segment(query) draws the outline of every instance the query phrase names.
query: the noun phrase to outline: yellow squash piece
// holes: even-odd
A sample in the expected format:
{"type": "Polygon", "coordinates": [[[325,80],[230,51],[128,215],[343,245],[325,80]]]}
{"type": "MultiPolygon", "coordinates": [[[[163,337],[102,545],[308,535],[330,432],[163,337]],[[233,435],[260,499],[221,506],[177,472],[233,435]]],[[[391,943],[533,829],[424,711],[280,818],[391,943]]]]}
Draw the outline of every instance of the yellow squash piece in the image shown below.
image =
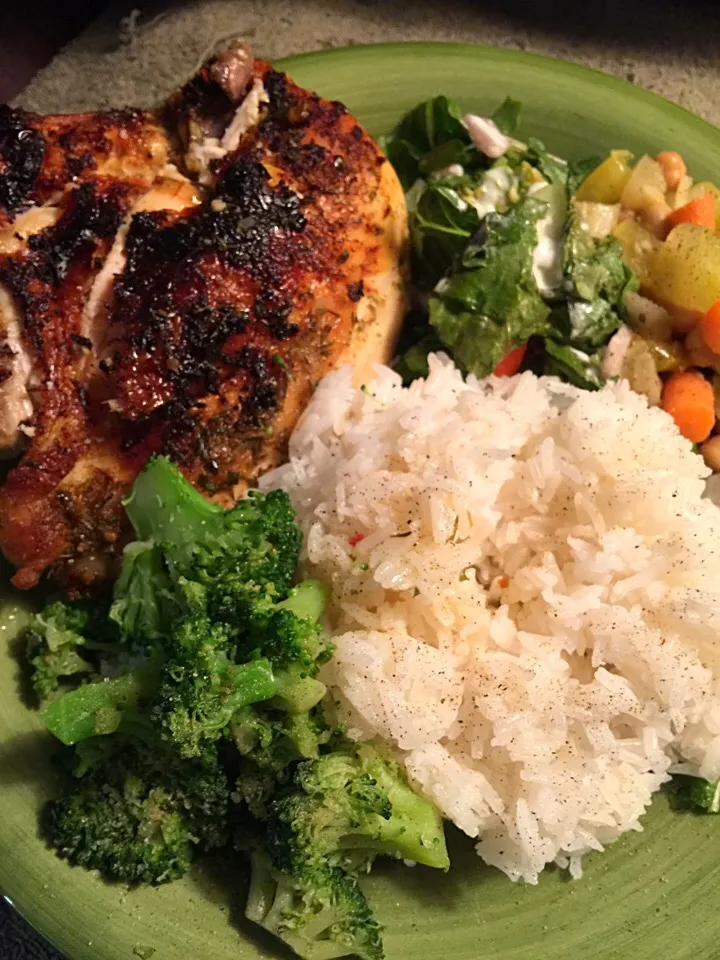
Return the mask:
{"type": "Polygon", "coordinates": [[[639,212],[644,211],[664,201],[667,186],[661,164],[645,154],[636,164],[621,193],[620,201],[623,207],[639,212]]]}
{"type": "Polygon", "coordinates": [[[623,150],[613,150],[606,159],[587,176],[578,189],[576,195],[576,200],[580,202],[590,202],[608,204],[615,204],[619,202],[624,188],[631,175],[631,152],[623,150]]]}
{"type": "Polygon", "coordinates": [[[667,373],[690,366],[689,361],[681,343],[677,341],[660,342],[652,340],[646,340],[657,373],[667,373]]]}
{"type": "Polygon", "coordinates": [[[619,220],[621,209],[620,204],[607,204],[595,202],[575,202],[575,209],[580,221],[594,239],[603,239],[611,234],[619,220]]]}
{"type": "Polygon", "coordinates": [[[646,290],[650,288],[652,284],[651,266],[655,255],[662,245],[652,232],[633,219],[628,219],[620,222],[613,230],[613,234],[619,241],[623,249],[623,255],[626,262],[637,276],[642,288],[646,290]]]}
{"type": "Polygon", "coordinates": [[[654,360],[652,344],[634,333],[624,359],[621,371],[621,376],[628,381],[634,391],[646,397],[650,406],[660,406],[662,391],[662,384],[654,360]]]}
{"type": "Polygon", "coordinates": [[[673,229],[651,259],[649,285],[655,296],[666,302],[684,309],[705,313],[720,296],[720,237],[703,227],[691,224],[680,224],[673,229]]]}

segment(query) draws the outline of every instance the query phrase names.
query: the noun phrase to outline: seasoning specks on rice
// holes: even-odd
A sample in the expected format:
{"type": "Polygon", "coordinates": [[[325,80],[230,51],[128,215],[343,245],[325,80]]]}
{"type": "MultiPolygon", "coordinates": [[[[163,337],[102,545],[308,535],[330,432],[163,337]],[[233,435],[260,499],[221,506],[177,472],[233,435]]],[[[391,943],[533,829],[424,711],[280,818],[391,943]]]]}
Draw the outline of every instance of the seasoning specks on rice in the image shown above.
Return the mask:
{"type": "Polygon", "coordinates": [[[554,861],[579,874],[582,854],[600,849],[627,830],[641,830],[640,816],[672,769],[720,778],[720,594],[720,511],[702,496],[708,471],[666,414],[619,382],[592,394],[534,375],[466,382],[446,357],[432,357],[429,378],[403,389],[398,375],[383,367],[367,392],[353,389],[350,369],[324,379],[291,441],[290,463],[265,478],[264,487],[281,486],[290,493],[305,533],[307,571],[331,584],[330,624],[338,647],[327,676],[352,736],[382,738],[400,755],[414,783],[477,843],[478,854],[513,878],[534,882],[545,865],[554,861]]]}

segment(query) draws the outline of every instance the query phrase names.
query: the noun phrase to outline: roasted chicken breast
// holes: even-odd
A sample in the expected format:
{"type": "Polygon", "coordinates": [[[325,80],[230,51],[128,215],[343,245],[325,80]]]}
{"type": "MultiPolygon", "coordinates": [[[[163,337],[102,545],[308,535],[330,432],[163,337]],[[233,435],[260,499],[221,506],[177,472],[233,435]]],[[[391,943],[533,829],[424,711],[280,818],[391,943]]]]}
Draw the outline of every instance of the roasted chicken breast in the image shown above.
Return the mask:
{"type": "Polygon", "coordinates": [[[242,494],[260,473],[284,459],[289,434],[320,378],[339,364],[352,361],[363,378],[372,362],[388,361],[404,309],[406,217],[403,193],[392,169],[370,137],[344,107],[309,93],[238,44],[218,55],[156,114],[132,110],[73,117],[36,117],[3,106],[0,111],[0,439],[7,453],[23,450],[0,492],[0,548],[18,568],[14,583],[32,587],[45,571],[77,592],[109,574],[126,535],[121,501],[143,463],[153,453],[167,453],[204,494],[228,503],[242,494]]]}

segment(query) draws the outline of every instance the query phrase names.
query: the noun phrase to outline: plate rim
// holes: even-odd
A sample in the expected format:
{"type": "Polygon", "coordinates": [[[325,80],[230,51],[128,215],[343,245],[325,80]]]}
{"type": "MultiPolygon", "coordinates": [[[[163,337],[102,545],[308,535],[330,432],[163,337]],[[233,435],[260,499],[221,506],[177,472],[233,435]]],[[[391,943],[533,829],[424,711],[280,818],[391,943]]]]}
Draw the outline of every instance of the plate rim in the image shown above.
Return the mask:
{"type": "Polygon", "coordinates": [[[362,58],[376,51],[396,52],[412,50],[452,55],[466,54],[471,51],[481,58],[489,58],[521,63],[535,63],[540,69],[558,71],[570,76],[590,77],[619,94],[629,95],[634,99],[643,100],[657,109],[669,110],[680,120],[697,128],[698,132],[715,139],[720,148],[720,127],[660,94],[603,70],[566,59],[509,47],[500,47],[484,44],[449,41],[415,41],[409,40],[362,44],[352,44],[325,50],[308,51],[283,57],[273,62],[273,66],[290,73],[292,66],[318,59],[324,60],[362,58]]]}

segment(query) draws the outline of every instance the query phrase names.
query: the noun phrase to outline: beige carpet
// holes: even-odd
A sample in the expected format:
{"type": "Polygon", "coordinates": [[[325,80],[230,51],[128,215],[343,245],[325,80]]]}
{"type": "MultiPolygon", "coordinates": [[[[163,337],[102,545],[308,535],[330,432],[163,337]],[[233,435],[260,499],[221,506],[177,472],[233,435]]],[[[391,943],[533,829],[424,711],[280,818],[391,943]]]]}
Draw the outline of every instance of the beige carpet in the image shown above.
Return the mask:
{"type": "Polygon", "coordinates": [[[657,92],[720,124],[720,21],[715,4],[695,2],[688,4],[654,0],[575,0],[571,4],[550,0],[506,0],[501,4],[453,0],[226,0],[195,0],[187,3],[170,3],[164,12],[145,12],[136,23],[116,9],[72,43],[34,80],[18,100],[23,106],[40,111],[71,111],[123,104],[151,105],[184,80],[219,39],[237,33],[252,39],[258,52],[271,59],[297,52],[352,44],[416,39],[467,41],[514,47],[562,57],[611,72],[657,92]]]}

